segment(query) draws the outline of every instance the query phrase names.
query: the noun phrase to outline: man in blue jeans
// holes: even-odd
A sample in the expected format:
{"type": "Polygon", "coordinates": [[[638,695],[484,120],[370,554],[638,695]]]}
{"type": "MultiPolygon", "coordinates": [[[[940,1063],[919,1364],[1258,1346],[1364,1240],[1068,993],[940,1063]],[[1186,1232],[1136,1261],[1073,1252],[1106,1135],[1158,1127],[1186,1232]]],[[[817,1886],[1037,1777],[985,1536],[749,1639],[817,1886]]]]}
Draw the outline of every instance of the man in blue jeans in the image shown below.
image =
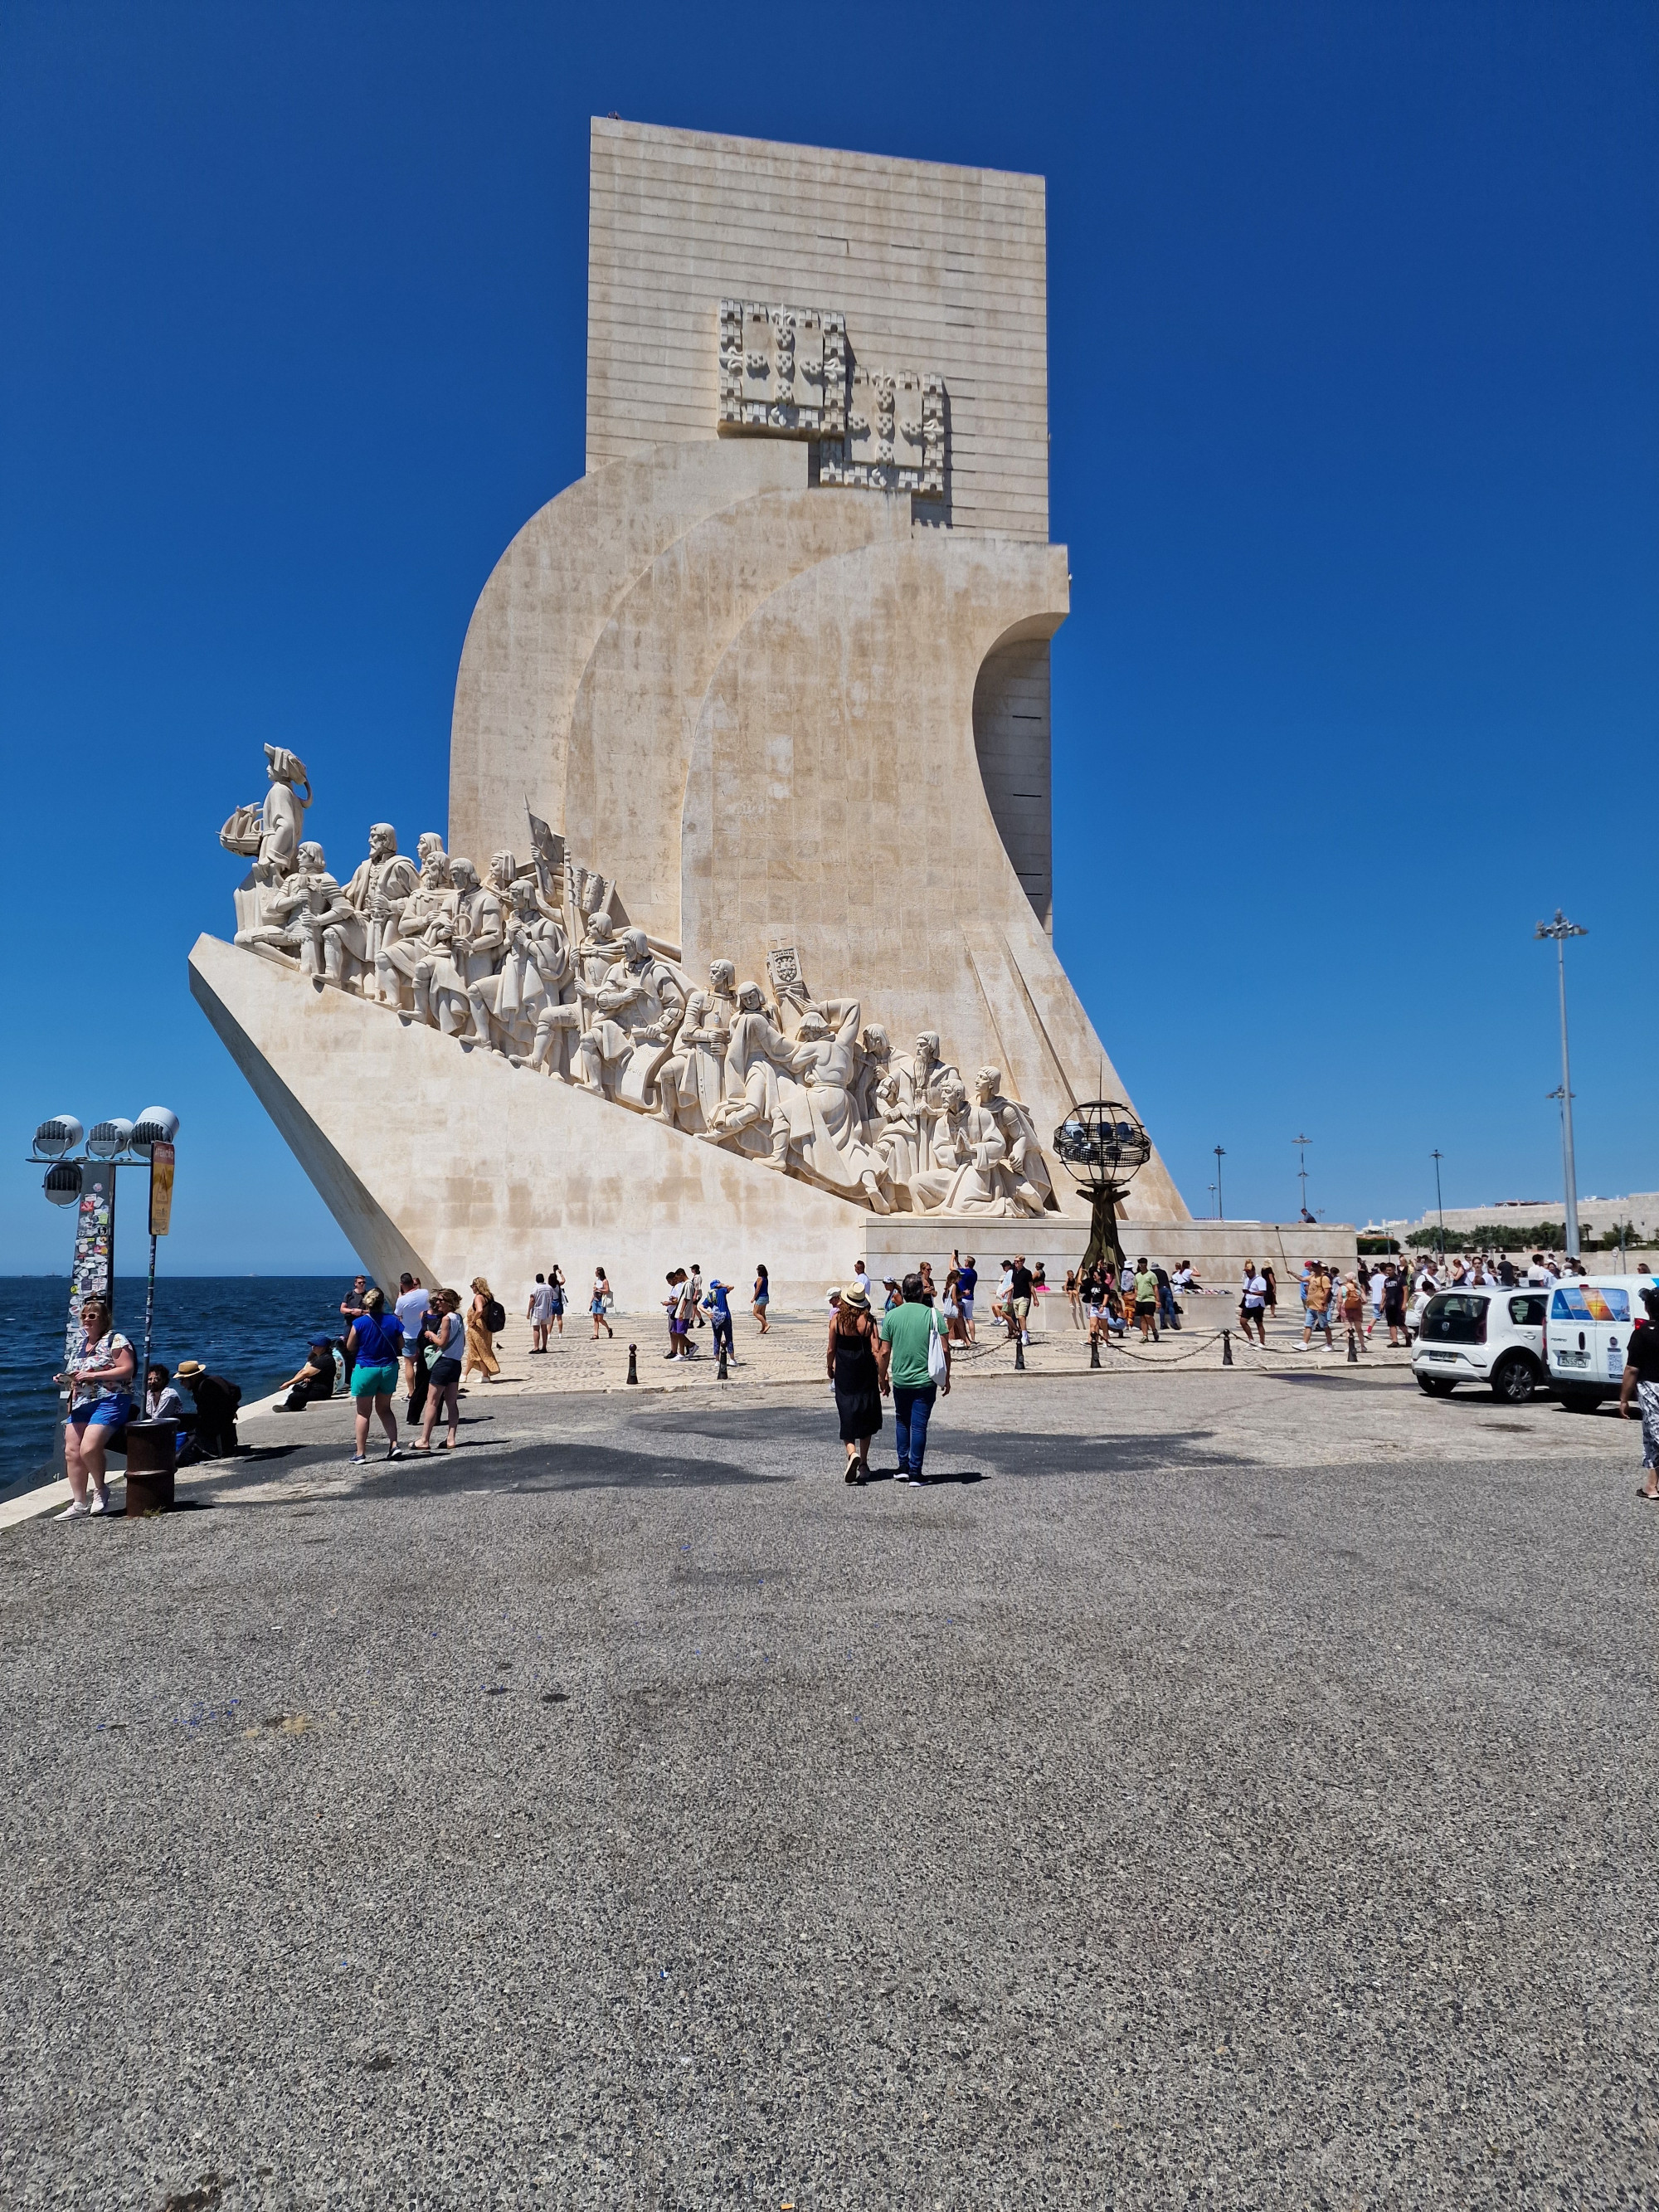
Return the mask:
{"type": "Polygon", "coordinates": [[[904,1302],[886,1313],[881,1322],[878,1354],[881,1390],[892,1395],[898,1457],[897,1483],[926,1483],[923,1465],[928,1423],[939,1390],[950,1391],[950,1345],[939,1316],[925,1298],[921,1276],[915,1273],[905,1275],[901,1287],[904,1302]],[[928,1370],[930,1340],[938,1338],[945,1352],[942,1382],[936,1385],[928,1370]]]}

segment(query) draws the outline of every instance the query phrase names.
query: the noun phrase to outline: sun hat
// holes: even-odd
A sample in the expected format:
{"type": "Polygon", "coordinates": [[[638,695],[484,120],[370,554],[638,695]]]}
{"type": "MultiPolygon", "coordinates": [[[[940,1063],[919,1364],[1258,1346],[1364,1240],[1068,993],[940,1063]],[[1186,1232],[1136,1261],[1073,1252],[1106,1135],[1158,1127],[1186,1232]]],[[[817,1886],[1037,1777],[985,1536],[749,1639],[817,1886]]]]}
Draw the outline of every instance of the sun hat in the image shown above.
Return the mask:
{"type": "Polygon", "coordinates": [[[207,1371],[203,1364],[191,1360],[180,1361],[174,1371],[174,1379],[188,1380],[205,1375],[207,1371]]]}
{"type": "Polygon", "coordinates": [[[863,1288],[856,1284],[843,1289],[841,1293],[841,1304],[855,1310],[867,1310],[869,1306],[868,1297],[863,1288]]]}

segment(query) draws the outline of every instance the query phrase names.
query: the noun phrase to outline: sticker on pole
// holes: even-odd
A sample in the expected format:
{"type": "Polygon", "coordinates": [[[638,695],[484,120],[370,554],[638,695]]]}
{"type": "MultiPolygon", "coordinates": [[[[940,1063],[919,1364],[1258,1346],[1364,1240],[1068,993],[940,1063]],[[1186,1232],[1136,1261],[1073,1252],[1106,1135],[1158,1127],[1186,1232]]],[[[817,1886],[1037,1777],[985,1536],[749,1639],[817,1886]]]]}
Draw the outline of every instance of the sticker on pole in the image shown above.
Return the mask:
{"type": "Polygon", "coordinates": [[[159,1236],[168,1233],[173,1188],[175,1149],[172,1142],[158,1141],[152,1146],[150,1159],[149,1217],[149,1235],[159,1236]]]}

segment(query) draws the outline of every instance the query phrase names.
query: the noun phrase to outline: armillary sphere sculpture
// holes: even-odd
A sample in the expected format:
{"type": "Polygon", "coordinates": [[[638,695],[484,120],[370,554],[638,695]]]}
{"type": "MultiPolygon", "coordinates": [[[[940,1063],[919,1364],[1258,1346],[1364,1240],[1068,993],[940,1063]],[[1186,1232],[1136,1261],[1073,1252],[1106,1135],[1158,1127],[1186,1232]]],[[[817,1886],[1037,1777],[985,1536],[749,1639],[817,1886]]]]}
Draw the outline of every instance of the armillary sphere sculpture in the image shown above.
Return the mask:
{"type": "Polygon", "coordinates": [[[1098,1100],[1078,1105],[1054,1133],[1054,1152],[1079,1186],[1091,1193],[1092,1202],[1091,1233],[1083,1261],[1085,1270],[1105,1260],[1121,1272],[1125,1257],[1116,1231],[1116,1208],[1133,1176],[1150,1158],[1152,1148],[1147,1133],[1129,1109],[1120,1102],[1098,1100]]]}

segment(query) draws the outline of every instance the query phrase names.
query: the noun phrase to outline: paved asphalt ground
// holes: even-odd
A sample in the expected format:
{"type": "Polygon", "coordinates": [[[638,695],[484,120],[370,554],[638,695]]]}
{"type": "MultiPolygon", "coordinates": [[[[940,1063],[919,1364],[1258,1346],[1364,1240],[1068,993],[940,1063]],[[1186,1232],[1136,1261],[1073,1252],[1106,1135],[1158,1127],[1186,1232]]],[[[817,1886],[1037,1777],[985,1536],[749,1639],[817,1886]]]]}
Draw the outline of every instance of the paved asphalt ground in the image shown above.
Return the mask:
{"type": "Polygon", "coordinates": [[[1659,2203],[1659,1911],[1652,1632],[1659,1510],[1637,1505],[1632,1428],[1421,1401],[1406,1381],[1292,1387],[1229,1374],[1113,1389],[994,1382],[941,1410],[930,1488],[846,1488],[822,1396],[564,1399],[495,1431],[481,1406],[453,1459],[354,1472],[316,1422],[198,1486],[193,1509],[147,1522],[33,1523],[0,1535],[0,1753],[9,1815],[0,1990],[0,2202],[9,2207],[491,2206],[1592,2206],[1659,2203]],[[1353,1444],[1367,1405],[1396,1424],[1386,1459],[1353,1444]],[[1460,1422],[1486,1456],[1447,1457],[1460,1422]]]}

